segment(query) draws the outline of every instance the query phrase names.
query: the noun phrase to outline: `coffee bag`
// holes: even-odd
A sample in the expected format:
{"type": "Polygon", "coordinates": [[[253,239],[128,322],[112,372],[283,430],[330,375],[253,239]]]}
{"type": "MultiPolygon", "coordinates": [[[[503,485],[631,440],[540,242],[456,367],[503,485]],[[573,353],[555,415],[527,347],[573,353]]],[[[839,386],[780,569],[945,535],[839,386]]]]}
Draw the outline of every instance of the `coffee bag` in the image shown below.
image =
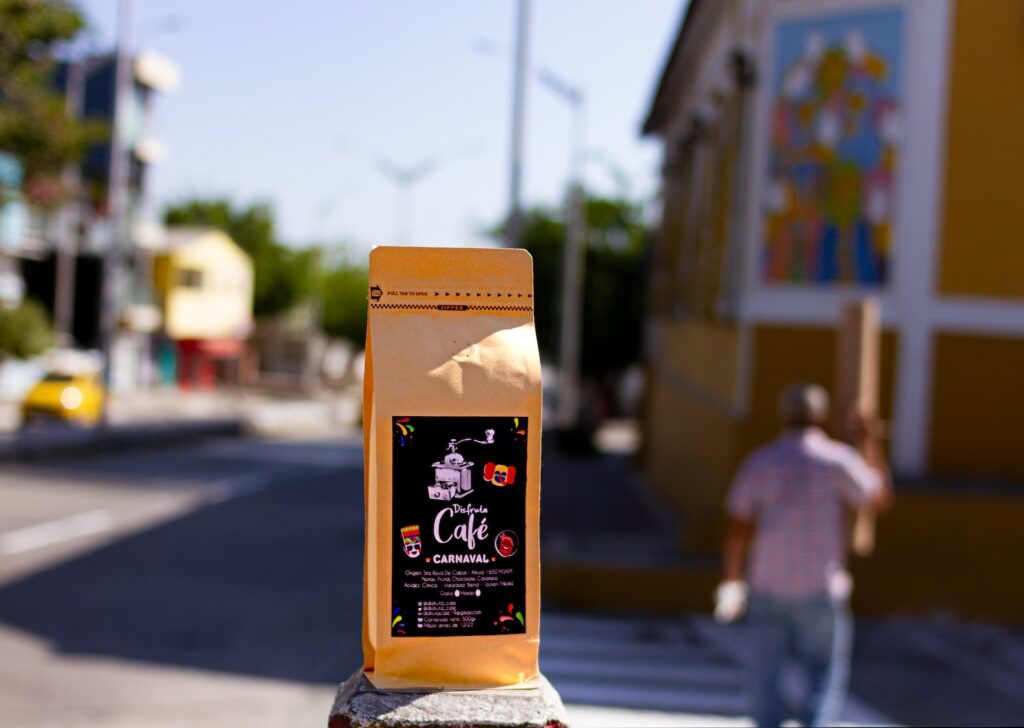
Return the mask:
{"type": "Polygon", "coordinates": [[[379,247],[370,254],[370,295],[366,350],[364,417],[366,529],[364,601],[364,671],[379,688],[473,688],[515,685],[536,677],[539,628],[539,522],[541,403],[540,365],[533,319],[532,258],[524,250],[379,247]]]}

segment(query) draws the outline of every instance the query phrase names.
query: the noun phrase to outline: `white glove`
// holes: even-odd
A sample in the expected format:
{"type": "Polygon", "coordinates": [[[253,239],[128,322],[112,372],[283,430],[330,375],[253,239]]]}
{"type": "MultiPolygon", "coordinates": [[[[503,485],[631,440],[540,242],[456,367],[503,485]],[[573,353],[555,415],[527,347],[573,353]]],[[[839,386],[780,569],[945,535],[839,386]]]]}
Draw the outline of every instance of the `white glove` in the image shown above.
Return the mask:
{"type": "Polygon", "coordinates": [[[844,601],[848,600],[853,590],[853,581],[851,575],[842,567],[827,568],[826,574],[828,582],[828,589],[830,597],[833,601],[844,601]]]}
{"type": "Polygon", "coordinates": [[[715,599],[714,620],[722,624],[727,624],[737,621],[746,613],[749,592],[746,582],[733,580],[723,582],[716,588],[715,599]]]}

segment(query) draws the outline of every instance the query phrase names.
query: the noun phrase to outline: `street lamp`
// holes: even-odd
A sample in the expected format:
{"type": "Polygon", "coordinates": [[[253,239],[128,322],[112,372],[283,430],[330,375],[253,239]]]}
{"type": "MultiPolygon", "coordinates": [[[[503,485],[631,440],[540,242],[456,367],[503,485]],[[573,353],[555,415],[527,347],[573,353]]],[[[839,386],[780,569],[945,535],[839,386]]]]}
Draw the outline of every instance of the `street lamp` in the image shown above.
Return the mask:
{"type": "MultiPolygon", "coordinates": [[[[129,170],[128,144],[126,139],[128,106],[128,94],[131,89],[132,75],[130,56],[133,0],[120,0],[119,6],[112,128],[110,143],[109,180],[107,193],[111,233],[102,258],[101,346],[103,357],[103,376],[106,392],[110,393],[112,380],[112,357],[118,322],[118,281],[114,279],[120,276],[120,256],[128,238],[128,193],[127,186],[129,170]]],[[[108,407],[104,406],[101,412],[101,426],[107,426],[108,407]]]]}
{"type": "Polygon", "coordinates": [[[583,164],[590,163],[598,165],[603,168],[615,186],[615,193],[620,199],[627,200],[632,199],[632,183],[629,175],[623,167],[602,150],[598,148],[591,147],[583,151],[583,164]]]}
{"type": "MultiPolygon", "coordinates": [[[[580,371],[582,316],[582,283],[584,272],[584,241],[586,224],[582,183],[583,147],[583,127],[585,100],[583,91],[546,68],[536,71],[536,79],[570,106],[571,114],[569,149],[569,174],[567,235],[563,258],[562,313],[560,324],[558,400],[555,419],[559,427],[570,430],[578,423],[580,397],[580,371]]],[[[521,233],[521,214],[519,200],[523,92],[517,86],[513,104],[512,197],[506,238],[510,246],[519,245],[521,233]]],[[[525,44],[527,0],[521,0],[514,70],[516,84],[522,83],[527,71],[525,44]]],[[[481,39],[472,46],[475,52],[493,57],[500,54],[493,43],[481,39]]]]}
{"type": "Polygon", "coordinates": [[[517,10],[515,54],[513,68],[513,86],[510,161],[510,195],[509,212],[506,228],[506,241],[509,247],[518,247],[521,241],[522,231],[521,189],[522,183],[522,157],[524,130],[524,115],[526,95],[526,73],[528,65],[529,0],[518,0],[517,10]]]}
{"type": "Polygon", "coordinates": [[[401,166],[384,157],[378,157],[375,161],[376,170],[396,185],[396,195],[394,229],[394,244],[401,245],[412,241],[411,232],[412,210],[411,204],[413,187],[425,178],[437,168],[439,160],[432,158],[427,158],[412,166],[401,166]]]}
{"type": "Polygon", "coordinates": [[[537,74],[539,81],[570,106],[571,116],[569,147],[570,151],[569,167],[568,212],[566,241],[563,253],[562,312],[560,323],[558,400],[556,410],[557,425],[566,430],[572,430],[578,423],[580,404],[580,364],[581,352],[586,223],[582,182],[584,95],[580,88],[565,81],[547,69],[540,69],[537,74]]]}
{"type": "Polygon", "coordinates": [[[445,163],[458,159],[474,156],[479,152],[479,141],[469,140],[459,145],[452,145],[439,151],[435,149],[434,154],[414,164],[408,165],[399,164],[364,142],[345,136],[339,136],[337,150],[344,154],[354,153],[362,160],[371,164],[375,170],[395,185],[396,197],[394,220],[394,245],[406,244],[412,240],[412,194],[414,187],[445,163]]]}
{"type": "MultiPolygon", "coordinates": [[[[58,346],[69,347],[73,344],[73,303],[75,292],[75,262],[80,216],[81,167],[78,161],[65,163],[61,177],[62,187],[70,193],[71,201],[63,204],[59,218],[60,222],[55,250],[54,313],[53,320],[54,338],[58,346]]],[[[69,119],[76,119],[81,116],[84,95],[88,56],[87,52],[81,59],[70,58],[66,65],[65,112],[69,119]]]]}
{"type": "MultiPolygon", "coordinates": [[[[529,66],[528,53],[530,0],[518,0],[516,5],[515,48],[512,66],[513,77],[512,83],[511,123],[509,182],[509,208],[506,222],[505,239],[508,247],[519,247],[522,235],[522,216],[521,193],[523,172],[524,120],[527,87],[526,80],[529,66]]],[[[501,54],[494,44],[486,40],[478,40],[473,46],[474,51],[483,55],[493,56],[501,54]]]]}

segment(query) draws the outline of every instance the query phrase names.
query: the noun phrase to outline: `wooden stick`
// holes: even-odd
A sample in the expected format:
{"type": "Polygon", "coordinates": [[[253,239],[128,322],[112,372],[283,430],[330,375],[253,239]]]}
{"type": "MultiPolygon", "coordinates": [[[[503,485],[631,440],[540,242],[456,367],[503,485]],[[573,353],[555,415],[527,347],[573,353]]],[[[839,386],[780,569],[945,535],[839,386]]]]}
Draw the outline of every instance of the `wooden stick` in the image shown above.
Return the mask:
{"type": "MultiPolygon", "coordinates": [[[[868,298],[851,302],[844,307],[840,323],[837,355],[837,397],[838,433],[844,441],[853,442],[852,420],[856,415],[867,421],[877,420],[879,396],[880,344],[880,318],[878,300],[868,298]]],[[[852,534],[852,550],[859,556],[870,556],[875,550],[875,513],[873,508],[863,508],[858,510],[852,534]]]]}

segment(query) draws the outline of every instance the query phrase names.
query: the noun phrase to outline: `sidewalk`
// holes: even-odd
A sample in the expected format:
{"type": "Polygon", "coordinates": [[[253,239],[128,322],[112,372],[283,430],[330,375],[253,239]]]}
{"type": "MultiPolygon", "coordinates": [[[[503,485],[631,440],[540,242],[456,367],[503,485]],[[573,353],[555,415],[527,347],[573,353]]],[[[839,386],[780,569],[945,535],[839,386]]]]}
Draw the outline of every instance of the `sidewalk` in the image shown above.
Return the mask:
{"type": "Polygon", "coordinates": [[[686,554],[679,548],[681,525],[650,489],[628,455],[567,456],[545,443],[543,469],[541,533],[545,600],[563,607],[616,611],[678,613],[689,610],[710,610],[710,599],[718,579],[717,558],[686,554]]]}
{"type": "Polygon", "coordinates": [[[251,389],[222,389],[202,391],[185,391],[174,388],[161,388],[114,396],[110,403],[110,419],[113,424],[128,425],[156,420],[196,422],[227,417],[239,420],[247,433],[278,438],[299,438],[347,432],[358,425],[361,403],[361,392],[325,392],[313,394],[293,393],[275,393],[251,389]]]}
{"type": "MultiPolygon", "coordinates": [[[[624,456],[569,457],[545,446],[542,491],[542,588],[545,606],[575,614],[588,613],[587,620],[643,620],[650,632],[631,639],[635,664],[620,673],[631,678],[650,668],[667,688],[656,696],[675,713],[716,713],[714,724],[746,725],[736,705],[701,706],[703,701],[728,693],[706,685],[718,668],[710,657],[687,653],[688,647],[712,645],[729,656],[736,674],[749,648],[744,625],[715,625],[709,617],[719,572],[717,559],[686,557],[678,546],[680,530],[624,456]],[[700,634],[684,640],[687,623],[700,634]],[[651,656],[665,648],[664,666],[651,656]]],[[[850,723],[957,724],[1019,725],[1024,717],[1024,631],[989,621],[954,617],[927,606],[922,594],[937,593],[935,583],[914,582],[900,589],[901,613],[858,607],[851,696],[843,720],[850,723]],[[908,590],[921,590],[916,599],[908,590]]],[[[595,686],[585,677],[623,650],[612,644],[600,655],[576,645],[559,652],[558,630],[547,624],[547,655],[554,649],[559,660],[571,653],[582,653],[559,674],[560,662],[551,664],[549,677],[561,677],[570,701],[595,702],[601,697],[620,706],[659,705],[647,691],[631,703],[614,692],[623,686],[609,679],[595,686]],[[597,696],[586,701],[569,689],[578,684],[597,696]]],[[[859,564],[861,601],[870,588],[878,589],[872,572],[901,557],[888,555],[903,545],[906,556],[930,582],[934,577],[918,545],[915,551],[904,542],[921,532],[907,533],[899,543],[891,517],[879,535],[886,557],[859,564]]],[[[984,565],[964,566],[947,571],[945,582],[969,581],[984,565]]],[[[906,493],[901,508],[910,515],[919,508],[906,493]]],[[[994,520],[987,509],[975,517],[979,527],[994,520]]],[[[978,595],[978,600],[994,600],[1000,596],[989,589],[978,595]]],[[[1021,512],[1001,503],[1007,521],[1021,512]]],[[[796,692],[797,675],[787,675],[789,691],[796,692]]],[[[1003,572],[1007,590],[1017,588],[1017,583],[1003,572]]],[[[677,725],[667,715],[661,725],[677,725]]],[[[734,684],[733,700],[741,699],[734,684]]],[[[692,724],[705,724],[699,715],[692,724]]]]}
{"type": "Polygon", "coordinates": [[[182,391],[171,387],[111,396],[108,406],[109,423],[105,428],[86,429],[58,423],[39,432],[19,433],[18,405],[10,402],[0,403],[0,461],[35,458],[89,452],[113,448],[150,446],[206,437],[252,435],[277,439],[327,437],[349,433],[357,426],[360,401],[352,394],[325,393],[316,396],[271,394],[257,391],[232,390],[182,391]]]}

